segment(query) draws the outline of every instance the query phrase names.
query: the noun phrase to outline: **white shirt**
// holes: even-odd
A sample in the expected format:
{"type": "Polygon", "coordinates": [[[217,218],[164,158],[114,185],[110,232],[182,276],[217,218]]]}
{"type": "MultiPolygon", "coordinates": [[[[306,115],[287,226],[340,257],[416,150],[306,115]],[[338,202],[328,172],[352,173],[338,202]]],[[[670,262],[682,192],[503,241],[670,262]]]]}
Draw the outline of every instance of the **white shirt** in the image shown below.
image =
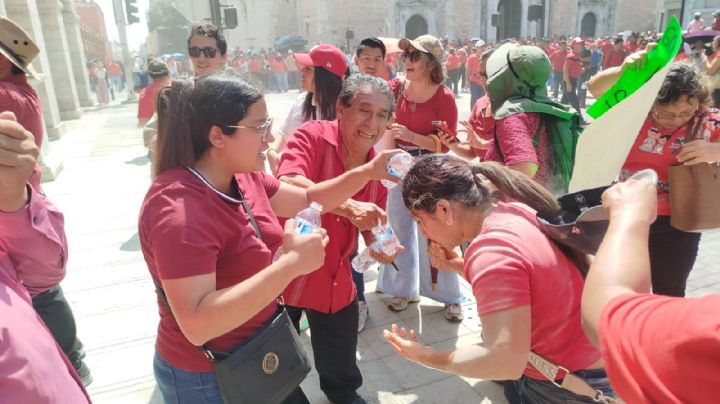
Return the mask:
{"type": "MultiPolygon", "coordinates": [[[[294,102],[287,116],[279,128],[280,133],[286,142],[287,142],[298,127],[306,121],[303,116],[303,106],[308,92],[301,92],[294,102]]],[[[325,119],[321,116],[321,112],[316,108],[316,117],[319,121],[325,119]]],[[[314,96],[312,100],[312,105],[316,106],[314,96]]]]}

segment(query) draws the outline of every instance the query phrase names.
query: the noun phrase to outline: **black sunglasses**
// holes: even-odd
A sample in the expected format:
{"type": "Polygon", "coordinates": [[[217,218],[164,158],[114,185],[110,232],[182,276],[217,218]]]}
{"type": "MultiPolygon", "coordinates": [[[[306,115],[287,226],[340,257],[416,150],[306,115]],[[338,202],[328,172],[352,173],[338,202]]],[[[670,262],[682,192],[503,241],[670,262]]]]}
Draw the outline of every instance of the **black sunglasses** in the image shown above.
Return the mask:
{"type": "Polygon", "coordinates": [[[214,58],[219,49],[211,47],[207,47],[201,48],[192,46],[188,48],[188,53],[190,57],[195,58],[200,57],[201,53],[207,58],[214,58]]]}
{"type": "Polygon", "coordinates": [[[402,53],[402,56],[403,60],[408,60],[408,58],[411,62],[415,62],[419,60],[423,53],[423,52],[416,50],[415,50],[411,52],[406,51],[402,53]]]}

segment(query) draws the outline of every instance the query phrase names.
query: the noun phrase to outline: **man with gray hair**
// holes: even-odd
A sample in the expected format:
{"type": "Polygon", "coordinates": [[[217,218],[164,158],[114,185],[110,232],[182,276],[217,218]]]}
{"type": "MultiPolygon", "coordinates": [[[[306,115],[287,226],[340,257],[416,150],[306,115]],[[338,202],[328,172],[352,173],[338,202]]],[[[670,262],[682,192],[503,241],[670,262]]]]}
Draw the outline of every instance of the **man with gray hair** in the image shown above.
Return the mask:
{"type": "MultiPolygon", "coordinates": [[[[349,257],[357,249],[358,231],[362,232],[367,246],[375,240],[370,230],[379,222],[387,223],[387,216],[384,210],[388,190],[378,181],[369,181],[365,188],[334,211],[324,214],[322,224],[330,239],[323,266],[311,274],[299,277],[292,281],[283,294],[289,313],[297,328],[301,312],[305,310],[311,332],[311,341],[321,388],[329,400],[335,403],[366,403],[356,392],[362,384],[362,376],[356,362],[358,311],[357,293],[353,282],[349,257]]],[[[278,166],[276,175],[281,181],[304,187],[338,176],[373,159],[375,152],[373,147],[383,135],[395,108],[393,94],[385,81],[377,77],[355,74],[345,80],[337,102],[337,121],[309,121],[300,126],[289,139],[278,166]]],[[[371,252],[371,256],[381,263],[391,264],[395,257],[371,252]]],[[[382,152],[396,154],[396,150],[382,152]]]]}

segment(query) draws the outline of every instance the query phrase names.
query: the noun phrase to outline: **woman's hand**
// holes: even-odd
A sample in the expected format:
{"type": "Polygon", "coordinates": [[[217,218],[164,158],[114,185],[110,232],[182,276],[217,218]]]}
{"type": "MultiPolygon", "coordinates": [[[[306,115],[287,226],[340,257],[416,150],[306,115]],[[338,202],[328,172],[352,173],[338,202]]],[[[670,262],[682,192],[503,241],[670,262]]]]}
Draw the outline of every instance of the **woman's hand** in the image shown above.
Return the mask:
{"type": "Polygon", "coordinates": [[[713,143],[702,140],[695,140],[684,145],[677,157],[678,161],[688,166],[703,163],[710,163],[720,161],[720,143],[713,143]]]}
{"type": "Polygon", "coordinates": [[[283,256],[291,257],[294,261],[293,268],[297,275],[304,275],[312,272],[322,266],[325,260],[325,248],[329,242],[329,238],[325,229],[321,228],[319,233],[307,234],[302,235],[296,233],[295,229],[296,223],[294,219],[290,219],[285,222],[283,241],[283,256]]]}
{"type": "Polygon", "coordinates": [[[392,150],[385,150],[379,153],[369,162],[363,165],[363,166],[367,171],[371,179],[378,180],[387,180],[398,184],[401,180],[392,175],[388,171],[388,162],[390,158],[399,153],[404,151],[397,149],[392,150]]]}
{"type": "Polygon", "coordinates": [[[449,148],[451,148],[459,142],[458,139],[450,134],[443,131],[439,131],[437,134],[442,144],[449,148]]]}
{"type": "Polygon", "coordinates": [[[433,348],[425,346],[418,342],[417,336],[414,330],[410,330],[409,335],[404,327],[403,327],[398,330],[397,324],[392,324],[391,330],[384,330],[383,332],[384,336],[393,349],[401,356],[416,362],[423,363],[424,359],[428,357],[433,353],[433,348]]]}
{"type": "Polygon", "coordinates": [[[409,143],[414,143],[416,135],[415,133],[411,131],[405,126],[398,123],[394,123],[390,125],[389,131],[390,129],[392,136],[396,140],[400,140],[409,143]]]}
{"type": "Polygon", "coordinates": [[[602,200],[603,206],[610,217],[622,217],[633,220],[637,220],[648,225],[655,221],[657,214],[657,187],[653,182],[647,179],[641,179],[637,180],[632,178],[624,182],[616,184],[607,190],[602,195],[602,200]]]}
{"type": "Polygon", "coordinates": [[[440,270],[457,272],[463,275],[464,273],[464,263],[462,258],[454,251],[449,251],[435,241],[431,241],[428,246],[428,255],[430,260],[431,266],[440,270]]]}
{"type": "Polygon", "coordinates": [[[463,127],[461,130],[465,131],[468,136],[468,141],[471,147],[475,149],[482,150],[487,150],[491,142],[480,137],[474,129],[472,125],[467,121],[460,121],[460,123],[463,127]]]}
{"type": "Polygon", "coordinates": [[[393,263],[398,255],[404,251],[404,247],[399,245],[394,254],[388,255],[383,252],[377,252],[371,247],[369,251],[370,256],[378,262],[385,265],[389,265],[393,263]]]}
{"type": "Polygon", "coordinates": [[[631,54],[626,57],[621,66],[621,71],[625,71],[626,69],[641,70],[644,66],[647,61],[647,57],[648,53],[654,49],[657,44],[655,43],[648,43],[645,49],[631,54]]]}

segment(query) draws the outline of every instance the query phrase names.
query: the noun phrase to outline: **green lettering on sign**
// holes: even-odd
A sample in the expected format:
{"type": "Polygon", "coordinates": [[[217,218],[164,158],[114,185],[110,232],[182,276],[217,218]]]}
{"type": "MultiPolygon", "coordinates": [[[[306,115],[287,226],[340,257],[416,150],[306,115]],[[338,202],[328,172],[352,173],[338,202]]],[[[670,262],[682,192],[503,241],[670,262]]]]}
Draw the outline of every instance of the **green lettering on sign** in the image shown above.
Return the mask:
{"type": "Polygon", "coordinates": [[[587,110],[587,114],[596,119],[600,117],[610,109],[632,94],[646,83],[657,72],[662,69],[670,62],[674,59],[680,49],[682,42],[682,29],[677,19],[673,16],[666,27],[662,37],[655,48],[647,54],[646,62],[643,68],[638,70],[630,68],[625,70],[617,82],[587,110]]]}

